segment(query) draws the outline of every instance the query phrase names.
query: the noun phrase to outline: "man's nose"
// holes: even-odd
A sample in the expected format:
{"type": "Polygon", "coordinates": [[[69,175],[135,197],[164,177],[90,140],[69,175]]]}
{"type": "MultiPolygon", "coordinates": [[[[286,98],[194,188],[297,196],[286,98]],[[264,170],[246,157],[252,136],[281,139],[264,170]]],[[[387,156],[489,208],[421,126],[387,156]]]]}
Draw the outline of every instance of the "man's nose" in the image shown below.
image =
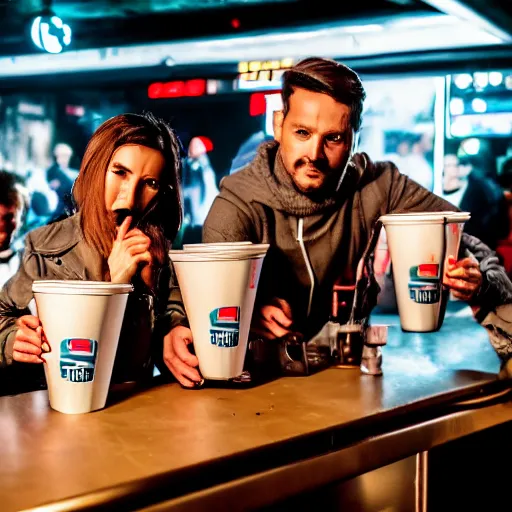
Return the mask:
{"type": "Polygon", "coordinates": [[[323,139],[320,137],[311,137],[308,148],[308,158],[313,162],[323,158],[324,156],[324,148],[323,139]]]}

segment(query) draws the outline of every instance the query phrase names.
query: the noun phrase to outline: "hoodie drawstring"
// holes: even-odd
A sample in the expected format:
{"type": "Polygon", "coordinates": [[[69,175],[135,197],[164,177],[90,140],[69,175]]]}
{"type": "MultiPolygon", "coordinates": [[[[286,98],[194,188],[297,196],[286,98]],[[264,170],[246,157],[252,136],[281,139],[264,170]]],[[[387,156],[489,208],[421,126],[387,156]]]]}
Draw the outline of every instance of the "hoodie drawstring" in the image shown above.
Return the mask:
{"type": "Polygon", "coordinates": [[[315,283],[315,278],[311,264],[304,244],[303,237],[303,227],[304,219],[299,217],[298,221],[297,238],[306,266],[311,285],[310,286],[310,291],[308,304],[307,315],[309,317],[312,305],[313,296],[315,283]]]}

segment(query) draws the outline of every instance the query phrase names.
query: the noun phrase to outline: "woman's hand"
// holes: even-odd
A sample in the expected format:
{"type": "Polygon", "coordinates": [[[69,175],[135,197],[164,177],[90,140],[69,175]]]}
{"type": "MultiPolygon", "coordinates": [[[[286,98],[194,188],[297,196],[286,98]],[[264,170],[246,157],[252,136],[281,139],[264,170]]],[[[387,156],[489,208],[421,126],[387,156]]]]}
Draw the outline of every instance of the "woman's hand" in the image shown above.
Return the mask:
{"type": "Polygon", "coordinates": [[[143,232],[136,228],[129,230],[132,219],[129,215],[120,226],[109,257],[108,262],[110,273],[112,283],[130,283],[139,268],[141,269],[141,276],[146,285],[151,289],[153,288],[152,256],[149,250],[151,242],[149,238],[143,232]]]}
{"type": "Polygon", "coordinates": [[[41,358],[42,352],[48,352],[50,349],[43,331],[39,318],[31,315],[26,315],[19,318],[17,321],[18,330],[16,332],[13,348],[13,360],[25,363],[41,363],[45,361],[41,358]]]}

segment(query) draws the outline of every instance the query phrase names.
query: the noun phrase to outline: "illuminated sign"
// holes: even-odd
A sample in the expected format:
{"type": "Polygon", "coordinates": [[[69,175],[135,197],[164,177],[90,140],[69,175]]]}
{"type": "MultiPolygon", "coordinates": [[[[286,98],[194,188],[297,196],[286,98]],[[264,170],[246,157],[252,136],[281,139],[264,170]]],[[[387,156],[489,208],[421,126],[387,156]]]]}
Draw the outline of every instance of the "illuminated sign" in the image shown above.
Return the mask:
{"type": "Polygon", "coordinates": [[[238,83],[240,89],[255,89],[266,86],[273,86],[280,87],[282,76],[285,70],[293,66],[294,60],[289,58],[278,60],[258,61],[240,62],[238,66],[239,76],[238,83]],[[251,84],[243,85],[248,82],[251,84]]]}
{"type": "Polygon", "coordinates": [[[193,79],[186,81],[175,81],[163,83],[161,82],[151,83],[148,88],[148,98],[153,99],[189,97],[196,97],[206,95],[206,80],[202,79],[193,79]]]}
{"type": "Polygon", "coordinates": [[[258,61],[240,62],[238,66],[238,72],[242,74],[263,71],[270,71],[275,70],[286,69],[292,67],[294,63],[294,60],[290,58],[278,60],[258,61]]]}
{"type": "Polygon", "coordinates": [[[81,117],[85,115],[85,109],[83,106],[73,105],[66,105],[65,110],[66,114],[74,116],[81,117]]]}
{"type": "Polygon", "coordinates": [[[31,36],[34,43],[38,48],[52,54],[57,54],[63,51],[71,42],[72,32],[70,27],[66,24],[57,16],[51,13],[42,16],[38,16],[33,20],[31,30],[31,36]]]}
{"type": "Polygon", "coordinates": [[[18,105],[18,112],[21,114],[29,114],[39,116],[44,116],[45,114],[45,109],[43,105],[24,102],[20,102],[18,105]]]}

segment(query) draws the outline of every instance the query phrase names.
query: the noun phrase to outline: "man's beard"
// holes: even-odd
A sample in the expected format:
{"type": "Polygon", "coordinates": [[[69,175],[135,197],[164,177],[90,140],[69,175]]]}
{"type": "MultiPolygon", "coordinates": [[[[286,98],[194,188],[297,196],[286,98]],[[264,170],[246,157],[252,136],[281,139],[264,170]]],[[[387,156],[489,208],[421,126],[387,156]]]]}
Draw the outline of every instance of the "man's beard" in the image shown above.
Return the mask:
{"type": "Polygon", "coordinates": [[[322,202],[327,197],[331,196],[335,190],[339,178],[338,173],[327,167],[325,165],[319,166],[314,163],[308,163],[298,162],[295,166],[295,177],[299,174],[306,173],[306,169],[309,168],[317,173],[321,176],[322,184],[318,187],[306,189],[298,182],[297,178],[294,178],[294,184],[297,190],[308,197],[312,200],[318,202],[322,202]]]}

